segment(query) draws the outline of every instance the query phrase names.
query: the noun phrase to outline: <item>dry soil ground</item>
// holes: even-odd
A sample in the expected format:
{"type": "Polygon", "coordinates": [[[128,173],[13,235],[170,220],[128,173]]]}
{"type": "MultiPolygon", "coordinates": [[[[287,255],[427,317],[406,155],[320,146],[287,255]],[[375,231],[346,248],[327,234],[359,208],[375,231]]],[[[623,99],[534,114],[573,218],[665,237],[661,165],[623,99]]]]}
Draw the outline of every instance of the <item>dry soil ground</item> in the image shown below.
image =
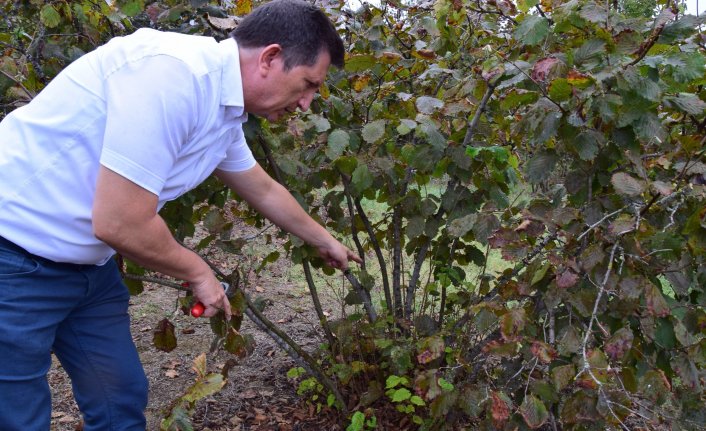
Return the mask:
{"type": "MultiPolygon", "coordinates": [[[[286,377],[287,370],[296,365],[269,337],[246,318],[241,331],[254,335],[256,343],[254,352],[229,371],[227,385],[218,393],[199,402],[194,417],[194,429],[199,430],[282,430],[341,430],[332,414],[324,412],[317,414],[311,406],[296,393],[297,384],[286,377]]],[[[144,292],[131,300],[132,332],[150,383],[150,396],[147,410],[148,430],[158,430],[165,411],[194,381],[193,360],[206,351],[209,370],[218,371],[233,355],[226,352],[209,352],[213,336],[207,319],[196,319],[182,314],[176,307],[177,292],[169,287],[147,284],[144,292]],[[153,331],[157,323],[166,316],[175,325],[178,338],[178,347],[169,353],[157,350],[152,343],[153,331]]],[[[249,270],[247,291],[252,295],[267,298],[269,304],[264,314],[280,326],[295,340],[311,352],[321,340],[317,330],[317,319],[305,287],[291,263],[284,256],[276,264],[257,275],[249,270]]],[[[74,402],[68,377],[56,360],[48,376],[53,398],[52,431],[72,431],[81,429],[80,414],[74,402]]],[[[231,269],[237,264],[247,268],[278,245],[264,244],[263,236],[252,230],[241,226],[237,235],[255,237],[242,255],[229,256],[214,250],[208,255],[222,269],[231,269]]],[[[328,312],[335,313],[336,303],[335,296],[330,292],[322,298],[328,312]]],[[[319,286],[323,294],[331,288],[322,282],[319,286]]],[[[325,277],[329,284],[335,282],[337,276],[325,277]]]]}

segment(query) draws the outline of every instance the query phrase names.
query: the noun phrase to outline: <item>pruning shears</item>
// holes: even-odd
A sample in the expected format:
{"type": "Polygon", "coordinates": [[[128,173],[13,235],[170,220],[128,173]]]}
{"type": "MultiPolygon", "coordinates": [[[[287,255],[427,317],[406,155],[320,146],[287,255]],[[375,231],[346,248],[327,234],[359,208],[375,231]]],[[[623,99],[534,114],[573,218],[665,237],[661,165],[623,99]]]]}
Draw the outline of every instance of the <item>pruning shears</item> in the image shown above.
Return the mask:
{"type": "MultiPolygon", "coordinates": [[[[202,302],[198,301],[191,308],[190,312],[193,317],[198,318],[203,314],[205,310],[205,306],[202,302]]],[[[224,290],[227,297],[230,298],[232,297],[235,291],[229,283],[221,281],[220,283],[224,290]]]]}

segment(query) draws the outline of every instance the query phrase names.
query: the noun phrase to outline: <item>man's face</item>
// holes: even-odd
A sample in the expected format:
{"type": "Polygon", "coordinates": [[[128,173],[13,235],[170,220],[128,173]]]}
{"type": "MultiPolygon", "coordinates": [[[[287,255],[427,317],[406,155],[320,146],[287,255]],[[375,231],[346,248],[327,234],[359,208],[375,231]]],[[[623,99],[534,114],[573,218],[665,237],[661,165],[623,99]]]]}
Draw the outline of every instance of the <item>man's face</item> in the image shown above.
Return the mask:
{"type": "Polygon", "coordinates": [[[324,81],[330,64],[330,57],[327,51],[322,51],[319,55],[316,63],[310,66],[296,66],[285,72],[284,67],[284,62],[281,55],[273,60],[272,68],[267,78],[268,82],[266,96],[258,100],[258,109],[250,111],[266,118],[270,121],[275,121],[287,114],[293,112],[298,108],[304,111],[308,110],[314,96],[324,81]]]}

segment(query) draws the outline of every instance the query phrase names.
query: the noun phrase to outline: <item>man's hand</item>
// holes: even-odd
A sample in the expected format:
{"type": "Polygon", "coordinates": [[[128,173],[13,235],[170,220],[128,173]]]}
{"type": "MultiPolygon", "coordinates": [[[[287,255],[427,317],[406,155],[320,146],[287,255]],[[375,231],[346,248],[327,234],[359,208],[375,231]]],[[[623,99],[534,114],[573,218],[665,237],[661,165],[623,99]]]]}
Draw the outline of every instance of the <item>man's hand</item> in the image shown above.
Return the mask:
{"type": "Polygon", "coordinates": [[[205,309],[202,315],[204,317],[211,317],[215,315],[221,310],[225,311],[226,319],[230,320],[232,313],[229,300],[222,285],[215,277],[212,276],[202,281],[188,282],[188,285],[191,289],[195,299],[204,305],[205,309]]]}
{"type": "Polygon", "coordinates": [[[327,265],[342,270],[348,269],[348,263],[351,261],[361,264],[362,260],[358,255],[338,241],[331,237],[330,241],[323,245],[318,247],[318,252],[321,258],[323,258],[327,265]]]}
{"type": "Polygon", "coordinates": [[[93,224],[95,236],[129,259],[145,267],[188,282],[197,300],[201,301],[206,307],[204,315],[207,317],[214,316],[221,308],[229,318],[231,313],[229,302],[222,287],[205,261],[194,252],[177,243],[163,220],[157,213],[158,196],[101,165],[99,172],[93,210],[93,224]]]}
{"type": "Polygon", "coordinates": [[[349,261],[363,263],[359,257],[333,237],[328,231],[309,216],[287,190],[281,185],[272,179],[259,165],[255,165],[252,169],[240,172],[216,171],[216,175],[228,186],[259,212],[284,230],[293,234],[317,249],[321,257],[332,267],[343,270],[347,269],[349,261]]]}

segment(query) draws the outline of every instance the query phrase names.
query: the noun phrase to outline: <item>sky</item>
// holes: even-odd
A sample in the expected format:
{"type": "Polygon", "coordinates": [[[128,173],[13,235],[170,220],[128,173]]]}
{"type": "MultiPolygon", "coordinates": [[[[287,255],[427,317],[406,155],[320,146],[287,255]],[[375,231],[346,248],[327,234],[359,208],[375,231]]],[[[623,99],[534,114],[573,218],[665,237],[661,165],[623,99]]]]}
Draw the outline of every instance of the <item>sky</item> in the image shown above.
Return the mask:
{"type": "Polygon", "coordinates": [[[703,15],[706,10],[706,0],[686,0],[687,13],[694,15],[703,15]],[[698,10],[696,9],[698,4],[698,10]]]}

